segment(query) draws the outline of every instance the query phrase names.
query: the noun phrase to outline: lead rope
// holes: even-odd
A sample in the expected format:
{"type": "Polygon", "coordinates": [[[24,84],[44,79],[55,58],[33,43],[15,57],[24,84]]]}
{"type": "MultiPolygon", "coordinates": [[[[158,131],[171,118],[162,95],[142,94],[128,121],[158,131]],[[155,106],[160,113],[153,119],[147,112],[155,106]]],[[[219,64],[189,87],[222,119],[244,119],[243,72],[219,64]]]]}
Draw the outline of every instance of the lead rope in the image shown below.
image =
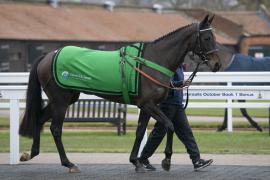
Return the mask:
{"type": "MultiPolygon", "coordinates": [[[[193,80],[196,75],[196,74],[198,71],[199,66],[204,62],[202,61],[198,63],[195,69],[192,74],[191,74],[187,80],[190,80],[191,82],[191,84],[193,80]]],[[[189,101],[189,92],[188,94],[189,87],[185,88],[187,89],[187,95],[184,107],[184,111],[186,109],[189,101]]]]}
{"type": "MultiPolygon", "coordinates": [[[[182,90],[186,88],[187,90],[187,98],[185,104],[184,109],[186,109],[188,104],[189,99],[188,90],[189,87],[184,87],[186,86],[181,87],[177,87],[177,88],[172,85],[172,87],[166,85],[160,82],[146,73],[142,71],[138,68],[132,65],[125,57],[125,53],[121,50],[120,51],[121,59],[120,63],[122,66],[126,63],[131,66],[134,70],[138,72],[142,75],[156,84],[169,89],[176,90],[182,90]]],[[[195,69],[192,74],[191,74],[187,80],[190,80],[192,82],[198,71],[199,66],[203,63],[205,63],[207,62],[206,58],[205,60],[198,63],[195,69]]],[[[129,97],[126,91],[125,93],[124,91],[123,95],[125,100],[128,101],[129,101],[129,97]]],[[[125,86],[124,90],[126,88],[125,85],[126,87],[125,80],[123,86],[124,88],[125,86]]],[[[131,57],[135,60],[137,60],[136,57],[130,56],[131,57]]],[[[139,60],[138,62],[140,62],[139,60]]]]}
{"type": "Polygon", "coordinates": [[[154,83],[160,86],[164,87],[168,89],[178,90],[182,90],[186,87],[170,87],[170,86],[163,83],[154,78],[148,74],[144,72],[138,68],[132,65],[128,60],[128,59],[125,58],[125,54],[126,55],[130,56],[134,60],[138,62],[143,65],[145,65],[142,61],[138,60],[138,58],[134,56],[132,56],[122,51],[120,51],[120,53],[123,59],[122,60],[130,66],[136,71],[146,78],[153,82],[154,83]]]}

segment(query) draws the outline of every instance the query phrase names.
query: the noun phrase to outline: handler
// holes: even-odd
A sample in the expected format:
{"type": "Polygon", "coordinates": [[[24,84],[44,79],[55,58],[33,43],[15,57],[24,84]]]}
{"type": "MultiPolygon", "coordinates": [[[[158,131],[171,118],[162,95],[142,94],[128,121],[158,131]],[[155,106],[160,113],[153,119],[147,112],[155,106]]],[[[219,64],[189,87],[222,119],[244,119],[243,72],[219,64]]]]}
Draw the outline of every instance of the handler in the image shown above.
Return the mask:
{"type": "MultiPolygon", "coordinates": [[[[191,129],[188,122],[182,102],[183,102],[183,90],[170,90],[167,99],[163,101],[160,105],[160,107],[163,112],[173,123],[175,132],[180,141],[184,144],[191,159],[194,166],[195,171],[206,167],[210,165],[213,161],[212,159],[208,160],[201,159],[199,150],[191,129]]],[[[166,133],[165,127],[160,123],[156,121],[154,128],[150,134],[146,144],[142,152],[139,160],[143,163],[145,168],[153,171],[157,169],[149,163],[148,158],[152,156],[164,137],[166,133]]],[[[181,65],[177,70],[171,82],[171,87],[181,87],[188,86],[192,83],[190,80],[184,81],[183,67],[181,65]]],[[[172,152],[169,152],[166,157],[163,161],[169,161],[168,163],[170,164],[170,159],[171,159],[172,152]]],[[[172,131],[167,133],[173,133],[172,131]]],[[[164,170],[169,170],[168,168],[164,170]]]]}

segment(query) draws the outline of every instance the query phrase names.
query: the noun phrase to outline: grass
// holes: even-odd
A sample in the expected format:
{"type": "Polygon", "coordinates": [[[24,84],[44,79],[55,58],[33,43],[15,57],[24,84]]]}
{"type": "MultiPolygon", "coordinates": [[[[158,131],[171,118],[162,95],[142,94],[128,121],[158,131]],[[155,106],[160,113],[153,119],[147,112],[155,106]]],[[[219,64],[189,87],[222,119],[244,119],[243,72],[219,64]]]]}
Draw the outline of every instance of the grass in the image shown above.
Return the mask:
{"type": "MultiPolygon", "coordinates": [[[[226,132],[222,133],[218,133],[213,131],[193,131],[200,149],[201,153],[234,154],[270,154],[270,145],[269,136],[267,132],[262,133],[247,131],[244,132],[240,131],[232,133],[231,134],[226,132]]],[[[130,132],[123,136],[117,136],[115,132],[64,132],[63,137],[63,142],[67,152],[107,152],[118,153],[116,152],[130,153],[134,140],[135,136],[135,132],[130,132]]],[[[49,132],[44,132],[41,137],[41,152],[56,152],[56,148],[52,137],[49,132]]],[[[9,132],[0,132],[0,152],[9,152],[9,132]]],[[[29,151],[31,146],[32,141],[26,138],[20,137],[20,152],[29,151]]],[[[185,153],[186,151],[182,143],[181,144],[177,137],[174,137],[174,147],[173,145],[174,152],[181,153],[185,153]]],[[[164,140],[158,149],[157,152],[164,152],[164,140]]]]}

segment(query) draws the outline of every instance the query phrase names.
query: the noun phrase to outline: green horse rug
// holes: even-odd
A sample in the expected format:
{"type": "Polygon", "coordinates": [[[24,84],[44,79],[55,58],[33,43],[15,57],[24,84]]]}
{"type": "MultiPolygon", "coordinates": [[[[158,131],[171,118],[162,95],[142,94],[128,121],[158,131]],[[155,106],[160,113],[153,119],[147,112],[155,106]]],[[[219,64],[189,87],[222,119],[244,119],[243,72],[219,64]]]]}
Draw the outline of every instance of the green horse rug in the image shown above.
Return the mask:
{"type": "Polygon", "coordinates": [[[132,56],[137,57],[141,57],[143,48],[143,43],[137,43],[132,45],[124,47],[118,50],[114,51],[103,51],[84,48],[73,46],[67,46],[59,50],[55,55],[52,69],[55,81],[60,87],[83,91],[88,94],[123,95],[123,88],[126,88],[128,95],[138,95],[138,87],[139,79],[138,72],[133,70],[132,66],[139,67],[139,62],[133,60],[132,56]],[[121,66],[121,57],[120,50],[124,52],[124,54],[128,54],[131,55],[124,58],[131,64],[124,63],[123,62],[121,66]]]}

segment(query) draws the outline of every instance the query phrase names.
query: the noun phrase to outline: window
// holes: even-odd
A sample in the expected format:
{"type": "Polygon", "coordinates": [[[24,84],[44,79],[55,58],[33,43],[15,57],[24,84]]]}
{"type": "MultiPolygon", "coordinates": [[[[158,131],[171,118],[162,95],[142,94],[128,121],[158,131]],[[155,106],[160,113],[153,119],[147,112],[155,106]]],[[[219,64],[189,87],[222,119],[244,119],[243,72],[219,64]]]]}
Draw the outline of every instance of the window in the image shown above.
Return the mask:
{"type": "Polygon", "coordinates": [[[0,47],[0,72],[8,72],[9,70],[9,52],[10,46],[7,44],[1,44],[0,47]]]}
{"type": "Polygon", "coordinates": [[[270,45],[251,45],[249,48],[248,54],[254,57],[258,58],[267,57],[265,56],[270,56],[270,45]]]}

